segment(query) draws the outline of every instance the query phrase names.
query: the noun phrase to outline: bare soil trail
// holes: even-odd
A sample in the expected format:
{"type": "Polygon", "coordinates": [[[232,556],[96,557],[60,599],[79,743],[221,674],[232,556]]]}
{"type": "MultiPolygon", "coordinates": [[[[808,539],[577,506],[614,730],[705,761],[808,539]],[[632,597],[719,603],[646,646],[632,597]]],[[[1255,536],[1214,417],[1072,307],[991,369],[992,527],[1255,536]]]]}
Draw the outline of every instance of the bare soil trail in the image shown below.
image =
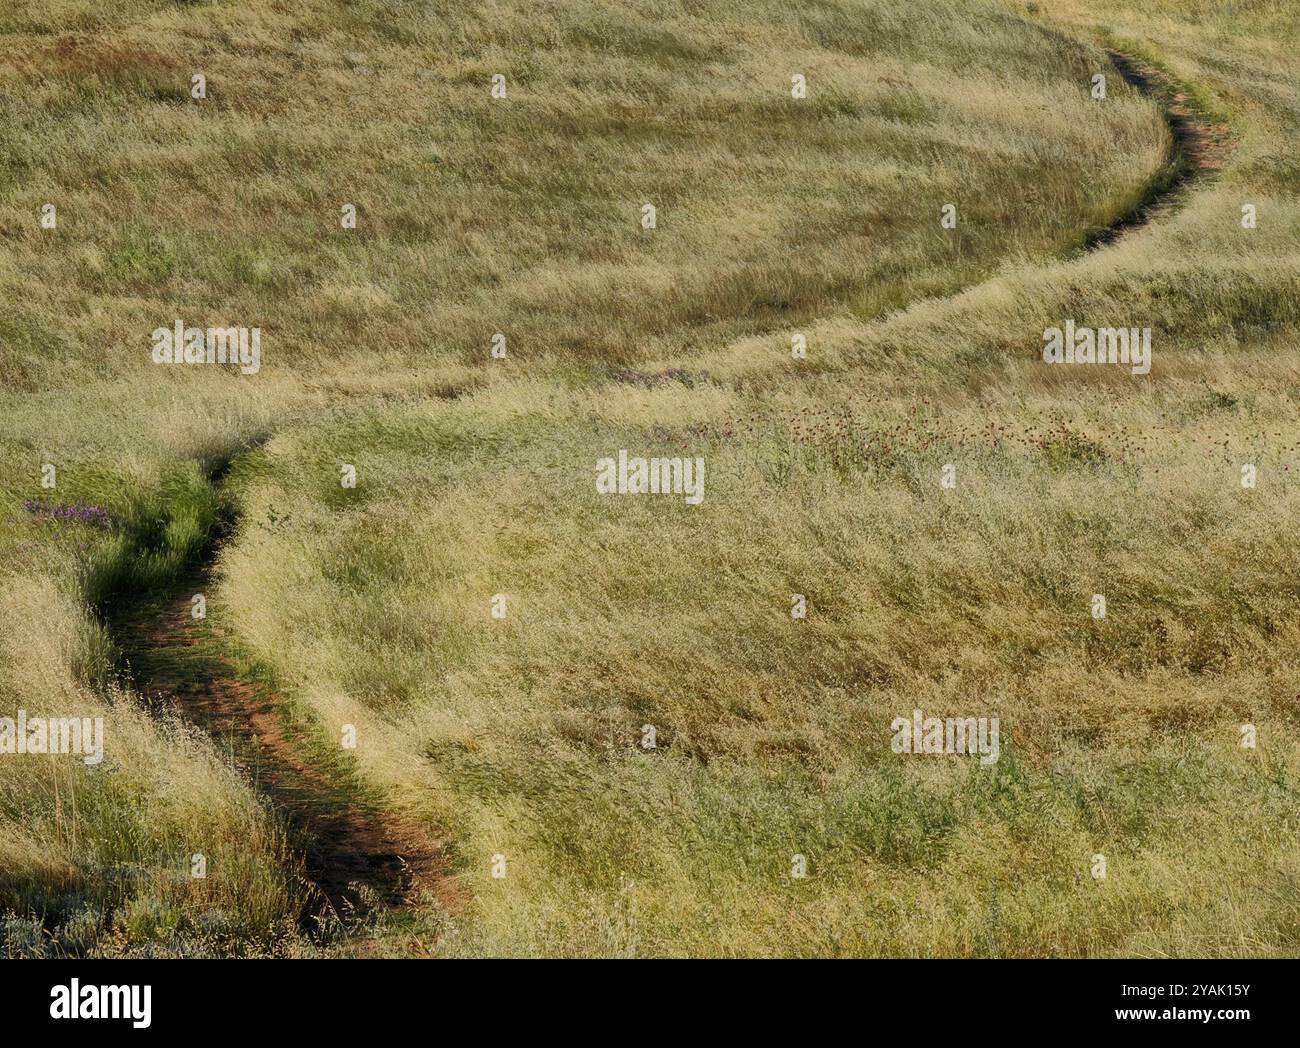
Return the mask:
{"type": "Polygon", "coordinates": [[[1199,117],[1190,105],[1189,95],[1178,88],[1161,70],[1137,58],[1118,51],[1109,51],[1108,56],[1127,82],[1143,93],[1161,99],[1165,104],[1165,112],[1176,146],[1184,158],[1185,180],[1219,170],[1226,159],[1230,144],[1231,130],[1227,125],[1211,123],[1199,117]]]}
{"type": "MultiPolygon", "coordinates": [[[[173,708],[229,749],[237,766],[259,788],[299,837],[307,873],[319,894],[313,916],[330,908],[340,913],[357,905],[362,885],[372,890],[389,907],[405,907],[427,893],[454,912],[460,908],[459,895],[440,844],[421,823],[365,802],[353,783],[322,755],[321,742],[294,724],[280,695],[249,680],[229,657],[230,645],[220,626],[191,615],[193,595],[215,593],[214,569],[220,544],[215,542],[203,557],[161,594],[122,594],[104,614],[133,680],[146,699],[173,708]]],[[[1138,208],[1107,227],[1088,233],[1087,247],[1099,248],[1172,208],[1186,185],[1221,168],[1229,147],[1228,128],[1203,120],[1164,73],[1139,59],[1112,50],[1110,59],[1127,83],[1162,102],[1172,135],[1169,174],[1152,186],[1138,208]]]]}
{"type": "Polygon", "coordinates": [[[440,843],[419,823],[365,802],[353,787],[291,722],[280,695],[247,680],[226,653],[230,646],[220,626],[192,616],[192,596],[215,593],[214,551],[160,594],[123,597],[105,615],[133,681],[148,702],[164,704],[204,730],[232,755],[235,765],[263,793],[300,843],[307,875],[316,889],[304,921],[333,909],[339,916],[360,907],[362,885],[389,907],[410,906],[426,893],[450,909],[456,909],[456,893],[440,843]]]}
{"type": "Polygon", "coordinates": [[[1212,176],[1221,169],[1231,149],[1231,129],[1226,125],[1212,122],[1197,113],[1189,96],[1160,69],[1142,59],[1111,49],[1107,54],[1113,66],[1130,86],[1161,103],[1172,138],[1169,174],[1151,185],[1147,194],[1135,209],[1106,227],[1089,232],[1086,247],[1096,249],[1112,243],[1126,232],[1147,225],[1175,207],[1190,184],[1212,176]]]}

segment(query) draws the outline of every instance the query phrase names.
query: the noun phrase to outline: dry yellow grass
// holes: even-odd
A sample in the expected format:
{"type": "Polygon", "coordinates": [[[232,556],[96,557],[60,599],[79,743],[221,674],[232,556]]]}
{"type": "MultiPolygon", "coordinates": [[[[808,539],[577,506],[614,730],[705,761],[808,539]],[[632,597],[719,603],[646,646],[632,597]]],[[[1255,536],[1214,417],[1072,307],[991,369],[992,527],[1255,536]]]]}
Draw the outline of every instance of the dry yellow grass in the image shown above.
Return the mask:
{"type": "MultiPolygon", "coordinates": [[[[432,913],[443,954],[1291,955],[1300,929],[1296,803],[1296,375],[1300,171],[1287,151],[1299,118],[1295,14],[1281,4],[992,3],[578,7],[381,14],[382,5],[146,5],[107,15],[63,0],[3,15],[4,181],[0,284],[17,306],[0,324],[4,614],[28,623],[0,696],[34,704],[38,681],[61,680],[63,704],[101,704],[85,682],[104,655],[71,587],[112,550],[39,525],[20,510],[46,460],[61,464],[61,495],[130,512],[185,460],[237,458],[226,487],[240,514],[213,607],[243,653],[277,678],[331,741],[355,724],[360,779],[450,839],[470,907],[454,922],[432,913]],[[1236,133],[1231,161],[1155,223],[1092,255],[1078,252],[1086,230],[1124,215],[1165,165],[1169,140],[1157,107],[1120,83],[1101,47],[1139,52],[1197,91],[1193,103],[1236,133]],[[148,365],[147,332],[175,317],[265,324],[275,351],[254,381],[148,365]],[[1043,365],[1041,331],[1064,320],[1154,328],[1152,373],[1043,365]],[[920,707],[930,716],[1000,716],[1003,754],[995,766],[892,753],[889,722],[920,707]],[[705,501],[598,496],[594,463],[618,450],[705,458],[705,501]],[[209,109],[166,100],[200,59],[215,88],[209,109]],[[41,201],[65,199],[57,239],[33,226],[41,201]],[[337,228],[342,201],[359,203],[355,235],[337,228]],[[21,129],[36,120],[49,149],[23,148],[21,129]],[[1104,104],[1087,95],[1096,71],[1112,74],[1104,104]],[[808,73],[810,98],[789,98],[792,71],[808,73]],[[939,206],[954,201],[959,230],[939,228],[939,206]],[[660,208],[653,233],[637,224],[644,201],[660,208]],[[508,73],[508,100],[487,93],[495,71],[508,73]],[[487,355],[495,331],[508,334],[507,360],[487,355]],[[357,489],[339,487],[340,463],[357,466],[357,489]],[[1241,204],[1258,206],[1259,228],[1241,229],[1241,204]],[[793,593],[807,595],[808,619],[790,618],[793,593]],[[808,359],[790,358],[794,332],[807,335],[808,359]]],[[[113,710],[149,778],[111,763],[103,783],[132,783],[160,840],[252,841],[244,873],[265,901],[240,912],[239,934],[267,949],[294,900],[272,890],[292,865],[250,793],[200,742],[152,725],[125,703],[113,710]]],[[[0,761],[0,829],[22,826],[0,887],[10,907],[92,872],[86,847],[38,848],[58,827],[26,815],[55,779],[0,761]]],[[[72,823],[80,837],[121,814],[109,800],[72,823]]],[[[150,886],[98,905],[146,909],[167,894],[150,886]]],[[[386,949],[410,949],[409,926],[385,930],[386,949]]],[[[166,937],[146,922],[131,925],[130,945],[166,937]]],[[[132,854],[163,869],[167,850],[152,843],[132,854]]]]}

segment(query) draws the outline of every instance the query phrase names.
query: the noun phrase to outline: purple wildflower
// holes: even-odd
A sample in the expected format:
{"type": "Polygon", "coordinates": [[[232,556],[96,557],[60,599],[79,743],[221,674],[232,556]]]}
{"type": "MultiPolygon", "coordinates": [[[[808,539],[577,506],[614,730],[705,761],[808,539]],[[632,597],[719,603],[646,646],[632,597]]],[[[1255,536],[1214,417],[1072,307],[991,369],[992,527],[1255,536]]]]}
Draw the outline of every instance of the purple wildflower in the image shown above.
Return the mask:
{"type": "Polygon", "coordinates": [[[79,523],[102,528],[109,529],[122,525],[122,520],[100,507],[85,503],[63,504],[47,503],[31,499],[24,501],[24,506],[27,511],[36,515],[59,521],[79,523]]]}

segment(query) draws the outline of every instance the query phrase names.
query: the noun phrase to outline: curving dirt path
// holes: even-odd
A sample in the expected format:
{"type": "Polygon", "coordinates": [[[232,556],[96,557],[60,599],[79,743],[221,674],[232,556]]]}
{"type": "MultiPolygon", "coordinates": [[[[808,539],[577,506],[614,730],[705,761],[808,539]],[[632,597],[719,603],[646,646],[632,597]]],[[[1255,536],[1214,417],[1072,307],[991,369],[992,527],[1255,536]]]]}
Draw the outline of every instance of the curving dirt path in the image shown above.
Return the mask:
{"type": "Polygon", "coordinates": [[[388,907],[407,907],[427,893],[452,911],[460,907],[441,844],[421,824],[365,802],[344,774],[331,763],[290,719],[281,696],[246,679],[227,655],[228,643],[222,630],[208,618],[197,620],[192,616],[192,596],[204,593],[210,601],[215,590],[215,547],[200,562],[160,594],[124,596],[105,615],[135,685],[149,703],[162,703],[206,731],[271,803],[297,839],[313,889],[303,924],[331,911],[341,916],[363,907],[362,886],[388,907]]]}
{"type": "Polygon", "coordinates": [[[1106,227],[1089,234],[1086,247],[1093,249],[1106,246],[1128,231],[1145,225],[1172,209],[1190,183],[1211,176],[1223,166],[1231,146],[1231,132],[1226,125],[1212,123],[1198,114],[1190,103],[1190,97],[1161,70],[1139,58],[1113,49],[1107,53],[1113,66],[1128,84],[1143,94],[1160,102],[1171,134],[1170,174],[1150,186],[1147,194],[1134,210],[1106,227]]]}
{"type": "MultiPolygon", "coordinates": [[[[228,645],[219,626],[191,616],[191,596],[215,592],[214,566],[219,547],[214,545],[200,562],[159,595],[125,595],[105,615],[136,685],[149,701],[172,707],[230,749],[236,763],[296,832],[315,892],[306,920],[331,909],[339,914],[358,906],[363,885],[390,907],[403,907],[428,894],[454,912],[460,909],[459,895],[440,844],[421,824],[364,802],[343,774],[311,751],[314,744],[289,718],[282,697],[247,680],[227,655],[228,645]]],[[[1188,99],[1162,72],[1132,56],[1113,51],[1108,53],[1115,68],[1131,86],[1161,101],[1172,136],[1170,176],[1154,186],[1135,211],[1087,237],[1088,248],[1102,247],[1171,208],[1186,185],[1221,168],[1229,147],[1228,128],[1205,121],[1188,104],[1188,99]]]]}

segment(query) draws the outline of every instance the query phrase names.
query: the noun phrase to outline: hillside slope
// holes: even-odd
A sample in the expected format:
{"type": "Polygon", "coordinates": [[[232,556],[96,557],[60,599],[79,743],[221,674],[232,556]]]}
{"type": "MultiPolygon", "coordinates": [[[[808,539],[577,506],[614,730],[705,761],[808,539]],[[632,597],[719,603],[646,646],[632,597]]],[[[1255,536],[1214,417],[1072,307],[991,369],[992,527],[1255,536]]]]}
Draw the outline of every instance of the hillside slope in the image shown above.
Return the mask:
{"type": "Polygon", "coordinates": [[[987,955],[1295,952],[1297,928],[1294,489],[1298,172],[1285,150],[1299,113],[1295,16],[1276,3],[1243,4],[1232,24],[1176,4],[943,2],[531,4],[182,4],[23,3],[0,15],[0,287],[13,307],[0,322],[0,602],[3,706],[104,713],[113,744],[98,770],[67,761],[0,761],[0,905],[19,912],[5,942],[22,953],[42,920],[64,951],[254,952],[353,949],[294,929],[306,890],[277,818],[203,737],[139,714],[137,698],[107,692],[111,652],[85,607],[163,583],[220,536],[212,615],[249,673],[272,683],[315,742],[369,797],[446,841],[465,907],[376,915],[367,935],[394,953],[987,955]],[[1091,254],[1081,248],[1170,178],[1170,137],[1158,104],[1126,86],[1106,48],[1152,61],[1233,141],[1223,168],[1144,227],[1091,254]],[[152,364],[150,331],[182,323],[262,326],[259,372],[152,364]],[[894,752],[890,724],[918,709],[935,717],[999,717],[1003,743],[996,763],[894,752]],[[620,452],[704,459],[703,501],[598,494],[597,462],[620,452]],[[1063,325],[1152,328],[1151,370],[1045,365],[1043,330],[1063,325]],[[102,506],[126,524],[101,532],[23,508],[23,500],[102,506]],[[215,873],[203,886],[173,875],[198,850],[215,873]],[[48,201],[58,201],[57,230],[38,223],[48,201]],[[232,462],[219,496],[204,477],[232,462]]]}

